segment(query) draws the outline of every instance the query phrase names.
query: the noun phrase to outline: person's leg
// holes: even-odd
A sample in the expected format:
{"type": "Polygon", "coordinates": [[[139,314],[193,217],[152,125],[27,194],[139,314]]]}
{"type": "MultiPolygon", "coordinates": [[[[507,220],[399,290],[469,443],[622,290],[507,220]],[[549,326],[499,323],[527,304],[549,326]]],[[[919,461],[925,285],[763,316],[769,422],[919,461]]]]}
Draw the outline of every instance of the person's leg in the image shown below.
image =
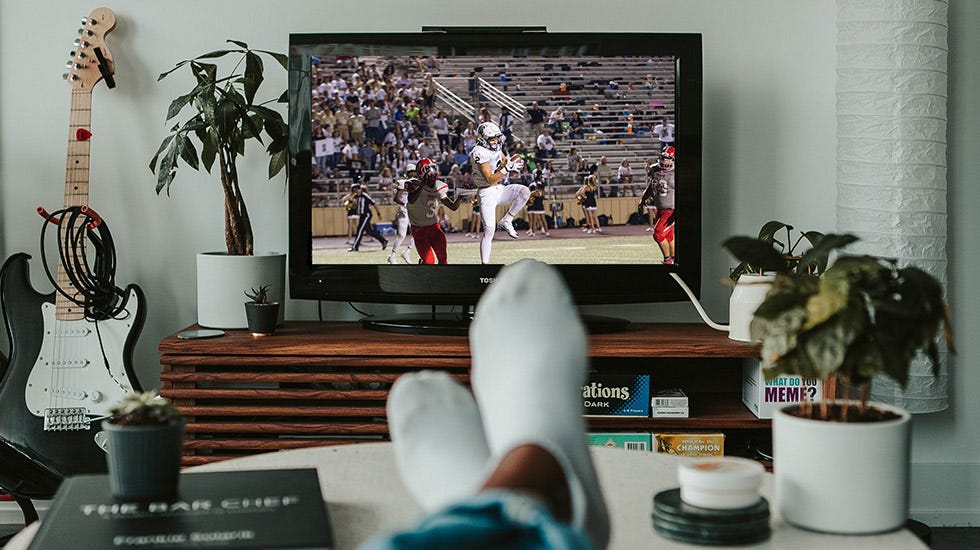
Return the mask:
{"type": "MultiPolygon", "coordinates": [[[[588,338],[566,285],[555,268],[536,261],[526,259],[505,267],[480,300],[470,331],[472,362],[471,384],[478,403],[494,464],[507,466],[522,455],[511,456],[516,449],[529,446],[543,450],[561,467],[566,486],[549,482],[542,489],[560,516],[565,490],[570,504],[570,525],[586,531],[598,550],[606,546],[609,534],[608,515],[586,442],[581,390],[586,380],[588,338]],[[514,332],[508,319],[527,319],[543,317],[553,320],[545,337],[534,331],[514,332]],[[514,349],[522,351],[515,357],[514,349]]],[[[539,471],[547,471],[544,458],[531,456],[539,471]]],[[[526,448],[521,453],[539,454],[526,448]]]]}
{"type": "Polygon", "coordinates": [[[496,210],[500,186],[493,186],[486,188],[480,189],[480,207],[481,217],[484,221],[484,231],[480,243],[480,250],[481,260],[484,265],[490,263],[490,255],[492,247],[492,243],[496,227],[496,210]]]}
{"type": "Polygon", "coordinates": [[[568,483],[561,465],[547,449],[533,444],[518,446],[507,453],[500,461],[482,486],[481,490],[496,489],[514,491],[527,494],[545,503],[552,515],[559,521],[569,523],[571,519],[571,497],[568,483]]]}

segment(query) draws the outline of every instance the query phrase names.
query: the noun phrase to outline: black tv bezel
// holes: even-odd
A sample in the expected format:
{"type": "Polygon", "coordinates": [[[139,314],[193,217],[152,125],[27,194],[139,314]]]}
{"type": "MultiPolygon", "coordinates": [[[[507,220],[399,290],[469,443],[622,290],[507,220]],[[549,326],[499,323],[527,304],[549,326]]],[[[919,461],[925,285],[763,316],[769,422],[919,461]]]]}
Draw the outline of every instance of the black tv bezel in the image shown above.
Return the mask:
{"type": "Polygon", "coordinates": [[[524,51],[562,48],[592,56],[674,56],[679,64],[675,86],[675,142],[678,148],[676,206],[676,265],[554,264],[568,283],[577,305],[686,301],[689,297],[670,275],[676,272],[696,296],[700,296],[701,279],[702,69],[701,35],[693,33],[556,33],[467,28],[436,32],[402,33],[290,33],[289,90],[290,151],[288,212],[290,297],[296,299],[399,304],[474,305],[503,265],[450,264],[446,265],[312,265],[311,233],[312,221],[311,120],[309,58],[300,52],[305,46],[328,43],[425,46],[438,48],[439,55],[458,55],[493,44],[500,48],[500,55],[523,55],[524,51]]]}

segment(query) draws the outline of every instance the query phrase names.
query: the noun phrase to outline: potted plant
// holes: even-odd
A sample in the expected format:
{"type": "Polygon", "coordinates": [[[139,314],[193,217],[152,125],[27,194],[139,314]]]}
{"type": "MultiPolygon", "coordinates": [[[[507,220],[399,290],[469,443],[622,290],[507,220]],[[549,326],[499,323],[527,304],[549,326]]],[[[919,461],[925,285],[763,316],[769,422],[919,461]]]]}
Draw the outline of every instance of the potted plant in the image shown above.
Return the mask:
{"type": "Polygon", "coordinates": [[[792,273],[798,270],[812,274],[822,273],[826,268],[831,251],[854,241],[852,236],[835,236],[824,242],[826,235],[815,231],[802,231],[794,238],[793,226],[773,219],[762,226],[757,237],[739,236],[729,238],[722,245],[742,262],[732,270],[730,277],[735,285],[730,301],[729,316],[729,337],[736,340],[747,341],[752,340],[749,328],[753,313],[762,301],[769,289],[776,273],[792,273]],[[804,262],[800,249],[805,240],[810,251],[804,262]],[[785,242],[780,240],[779,233],[785,229],[785,242]]]}
{"type": "Polygon", "coordinates": [[[248,329],[253,336],[271,335],[274,331],[279,317],[279,301],[270,301],[268,295],[269,285],[263,285],[244,292],[249,299],[245,304],[248,329]]]}
{"type": "Polygon", "coordinates": [[[140,393],[131,391],[121,401],[110,408],[111,417],[101,423],[107,435],[108,449],[107,456],[110,485],[113,496],[125,500],[166,500],[176,495],[184,432],[184,418],[176,407],[168,400],[159,396],[155,389],[140,393]]]}
{"type": "MultiPolygon", "coordinates": [[[[868,403],[870,379],[883,373],[905,386],[912,358],[924,351],[938,370],[938,334],[941,330],[951,346],[951,324],[941,285],[934,277],[915,267],[897,267],[893,261],[867,256],[842,256],[819,277],[809,270],[777,273],[765,299],[756,310],[751,326],[752,337],[761,341],[763,372],[768,380],[784,374],[823,380],[823,396],[818,403],[805,402],[778,409],[773,420],[774,473],[780,513],[786,521],[804,528],[835,533],[864,534],[888,531],[901,527],[907,519],[910,448],[910,415],[906,411],[879,403],[868,403]],[[858,391],[857,400],[837,399],[838,381],[858,391]]],[[[834,244],[854,240],[850,235],[827,237],[799,259],[802,265],[815,250],[837,248],[834,244]]]]}
{"type": "Polygon", "coordinates": [[[241,292],[257,280],[273,280],[273,296],[284,297],[285,254],[254,254],[252,226],[242,191],[237,161],[245,153],[247,141],[253,140],[262,145],[269,156],[268,175],[270,179],[282,172],[287,159],[288,127],[280,113],[268,106],[273,102],[286,102],[286,91],[271,99],[264,99],[258,95],[265,80],[263,56],[270,57],[285,70],[288,58],[282,54],[250,48],[243,41],[227,40],[238,48],[213,51],[178,63],[175,67],[159,76],[160,81],[185,66],[193,76],[192,89],[172,101],[164,122],[178,121],[169,130],[149,164],[151,171],[157,174],[156,193],[168,192],[181,162],[195,170],[203,168],[210,173],[217,159],[221,186],[224,192],[223,212],[227,253],[203,253],[198,256],[198,321],[200,325],[218,328],[244,328],[246,324],[239,297],[241,292]],[[214,63],[220,59],[226,60],[224,67],[214,63]]]}

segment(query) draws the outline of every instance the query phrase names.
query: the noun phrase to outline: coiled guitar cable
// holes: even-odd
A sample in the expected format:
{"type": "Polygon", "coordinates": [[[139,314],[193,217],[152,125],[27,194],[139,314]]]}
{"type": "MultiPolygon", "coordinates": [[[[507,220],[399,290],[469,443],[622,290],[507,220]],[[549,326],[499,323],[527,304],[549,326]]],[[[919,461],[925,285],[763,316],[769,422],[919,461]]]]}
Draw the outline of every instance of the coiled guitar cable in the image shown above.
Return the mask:
{"type": "Polygon", "coordinates": [[[48,223],[43,224],[40,236],[40,253],[46,275],[58,293],[83,309],[87,318],[95,320],[103,320],[117,317],[125,308],[124,291],[115,285],[116,254],[111,233],[106,222],[88,207],[71,206],[57,211],[49,215],[41,214],[52,224],[58,227],[58,251],[59,261],[72,288],[63,288],[50,269],[44,247],[48,223]],[[89,262],[89,243],[94,254],[94,261],[89,262]]]}

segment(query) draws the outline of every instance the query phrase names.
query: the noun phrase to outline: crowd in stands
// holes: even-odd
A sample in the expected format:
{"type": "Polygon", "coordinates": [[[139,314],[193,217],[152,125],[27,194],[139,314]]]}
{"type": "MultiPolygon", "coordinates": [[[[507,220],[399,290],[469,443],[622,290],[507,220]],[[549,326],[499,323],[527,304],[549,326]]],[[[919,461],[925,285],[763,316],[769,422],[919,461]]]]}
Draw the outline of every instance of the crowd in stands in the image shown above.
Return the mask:
{"type": "MultiPolygon", "coordinates": [[[[590,127],[589,119],[605,109],[596,102],[592,108],[571,110],[577,102],[562,101],[562,91],[547,111],[536,100],[526,107],[527,117],[519,121],[505,106],[497,117],[484,107],[475,121],[449,114],[437,106],[437,88],[432,73],[439,74],[440,60],[433,57],[366,58],[333,56],[315,59],[311,70],[314,154],[313,174],[315,206],[339,206],[326,197],[344,195],[352,183],[362,185],[383,204],[390,200],[389,190],[395,179],[404,177],[406,165],[418,163],[421,158],[433,158],[438,164],[441,178],[456,190],[474,187],[467,155],[476,142],[476,125],[486,120],[497,123],[505,133],[508,151],[525,157],[525,172],[519,177],[522,184],[536,183],[539,189],[559,182],[571,186],[581,185],[587,175],[595,171],[600,184],[600,196],[637,195],[628,158],[615,161],[619,169],[613,169],[605,157],[586,159],[572,145],[563,164],[559,156],[558,140],[594,139],[601,141],[613,138],[590,127]],[[515,132],[520,121],[523,132],[515,132]]],[[[663,142],[669,125],[672,140],[673,125],[662,119],[656,127],[649,116],[637,117],[630,106],[616,107],[624,135],[648,133],[663,142]]],[[[621,85],[611,82],[597,85],[596,93],[605,98],[621,85]]],[[[637,166],[637,173],[643,175],[644,167],[637,166]]]]}

